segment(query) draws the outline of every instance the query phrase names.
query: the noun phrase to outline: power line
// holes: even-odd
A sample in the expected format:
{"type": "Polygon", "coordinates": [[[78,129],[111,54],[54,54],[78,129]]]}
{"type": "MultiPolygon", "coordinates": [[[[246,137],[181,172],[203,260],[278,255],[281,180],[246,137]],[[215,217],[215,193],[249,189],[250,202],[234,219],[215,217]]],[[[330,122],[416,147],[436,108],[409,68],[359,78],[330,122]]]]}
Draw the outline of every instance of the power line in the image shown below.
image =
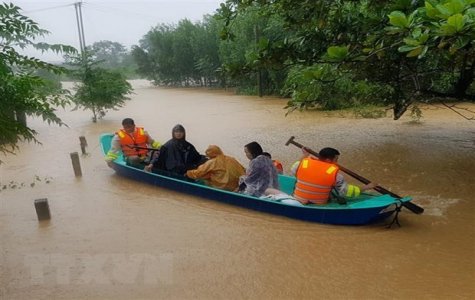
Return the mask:
{"type": "Polygon", "coordinates": [[[72,6],[74,5],[74,3],[70,3],[72,4],[69,4],[57,6],[50,7],[44,8],[33,10],[28,11],[24,11],[25,14],[29,14],[34,13],[45,11],[61,8],[72,6]]]}

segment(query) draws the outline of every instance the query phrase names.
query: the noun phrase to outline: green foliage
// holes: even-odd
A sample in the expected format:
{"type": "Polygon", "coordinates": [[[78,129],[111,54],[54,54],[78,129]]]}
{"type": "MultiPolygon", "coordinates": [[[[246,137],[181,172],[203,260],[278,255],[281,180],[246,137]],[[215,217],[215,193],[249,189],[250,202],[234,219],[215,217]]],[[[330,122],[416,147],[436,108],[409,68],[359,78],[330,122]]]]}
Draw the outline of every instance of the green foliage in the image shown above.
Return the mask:
{"type": "Polygon", "coordinates": [[[73,98],[76,108],[82,108],[86,110],[91,110],[93,114],[92,121],[95,122],[106,115],[107,111],[111,109],[117,109],[123,106],[127,99],[126,95],[132,93],[132,88],[125,78],[120,72],[103,69],[97,66],[98,62],[94,61],[93,57],[89,52],[85,52],[84,56],[77,56],[73,61],[79,68],[75,70],[75,74],[82,82],[75,86],[75,93],[73,98]]]}
{"type": "Polygon", "coordinates": [[[28,46],[45,51],[53,51],[57,53],[75,53],[75,49],[65,45],[51,45],[44,43],[35,43],[34,40],[47,34],[48,32],[40,28],[37,23],[20,13],[20,8],[12,4],[2,3],[0,7],[0,152],[13,152],[20,140],[37,141],[35,130],[26,125],[26,116],[39,116],[46,122],[61,125],[65,124],[55,115],[55,107],[66,105],[69,101],[68,91],[60,89],[35,73],[44,72],[59,74],[64,73],[65,69],[45,62],[36,58],[20,54],[18,50],[28,46]]]}
{"type": "Polygon", "coordinates": [[[374,119],[386,117],[386,110],[380,107],[369,105],[364,105],[362,106],[357,106],[352,109],[355,116],[355,117],[359,118],[374,119]]]}
{"type": "Polygon", "coordinates": [[[281,32],[271,42],[259,43],[253,48],[249,47],[240,53],[252,53],[245,58],[252,59],[252,65],[235,64],[233,72],[246,76],[251,66],[263,66],[267,69],[289,66],[283,92],[293,98],[289,103],[289,109],[301,109],[317,107],[329,109],[375,102],[381,105],[392,105],[395,119],[401,117],[414,101],[425,96],[425,100],[455,97],[459,99],[474,101],[475,97],[470,91],[473,85],[475,58],[474,46],[475,34],[475,10],[473,0],[438,0],[422,1],[400,0],[384,1],[370,0],[352,1],[348,0],[338,1],[323,0],[315,1],[273,0],[227,1],[221,7],[220,14],[231,44],[240,36],[233,29],[243,25],[241,19],[252,11],[257,15],[281,20],[281,32]],[[334,66],[325,70],[314,67],[328,63],[334,66]],[[446,74],[452,74],[452,80],[442,80],[446,74]],[[433,83],[444,83],[443,87],[433,83]],[[368,97],[374,97],[370,102],[368,97]]]}
{"type": "Polygon", "coordinates": [[[354,1],[350,0],[248,0],[244,1],[228,0],[221,4],[215,15],[206,19],[201,23],[193,24],[185,20],[174,26],[163,24],[151,30],[141,41],[140,47],[134,48],[134,57],[138,63],[140,72],[157,83],[178,85],[202,82],[203,78],[208,78],[206,82],[220,81],[222,85],[235,87],[238,92],[257,94],[275,94],[292,98],[288,105],[289,110],[313,108],[333,109],[372,104],[392,107],[394,118],[398,119],[410,108],[414,101],[447,98],[475,101],[474,87],[475,55],[475,9],[473,0],[393,0],[389,1],[369,0],[354,1]]]}
{"type": "Polygon", "coordinates": [[[325,64],[318,64],[310,67],[296,66],[289,73],[284,89],[284,93],[292,96],[292,100],[290,100],[287,107],[291,111],[296,109],[300,109],[318,108],[328,110],[342,109],[356,106],[383,103],[392,96],[393,90],[388,86],[381,84],[376,84],[363,80],[358,80],[350,73],[341,73],[335,65],[325,64]]]}
{"type": "Polygon", "coordinates": [[[412,120],[412,123],[420,123],[420,119],[422,118],[422,112],[418,105],[414,105],[411,107],[411,111],[410,115],[412,120]]]}
{"type": "Polygon", "coordinates": [[[186,19],[181,21],[176,25],[168,25],[162,24],[151,29],[143,38],[140,42],[140,46],[133,47],[132,52],[133,57],[138,66],[138,73],[153,81],[157,84],[174,85],[210,85],[217,80],[219,65],[217,27],[213,18],[207,18],[203,22],[193,23],[186,19]]]}
{"type": "MultiPolygon", "coordinates": [[[[86,48],[91,60],[95,62],[98,67],[119,72],[129,79],[138,78],[137,69],[138,67],[132,55],[132,51],[128,51],[125,46],[119,43],[106,40],[101,40],[103,41],[96,42],[86,48]]],[[[76,57],[71,57],[66,55],[64,58],[67,65],[75,64],[76,57]]]]}

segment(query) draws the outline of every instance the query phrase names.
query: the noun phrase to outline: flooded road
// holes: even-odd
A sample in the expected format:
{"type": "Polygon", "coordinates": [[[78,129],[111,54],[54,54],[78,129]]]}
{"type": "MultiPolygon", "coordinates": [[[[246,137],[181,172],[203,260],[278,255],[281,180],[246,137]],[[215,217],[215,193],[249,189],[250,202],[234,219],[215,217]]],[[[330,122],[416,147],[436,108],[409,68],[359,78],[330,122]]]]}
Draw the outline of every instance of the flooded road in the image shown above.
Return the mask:
{"type": "MultiPolygon", "coordinates": [[[[473,195],[475,168],[475,122],[463,119],[446,109],[430,106],[425,109],[422,124],[411,123],[408,115],[398,122],[391,119],[358,119],[320,112],[293,113],[285,117],[285,100],[239,96],[224,92],[193,89],[171,89],[151,87],[144,81],[134,81],[135,93],[124,108],[110,113],[94,125],[89,112],[64,110],[58,113],[69,127],[49,126],[36,119],[28,119],[43,145],[21,144],[17,155],[0,157],[4,162],[0,167],[0,299],[308,299],[475,299],[475,204],[473,195]],[[405,209],[400,215],[401,228],[386,229],[383,224],[356,227],[322,225],[261,213],[139,183],[118,176],[104,163],[98,140],[101,133],[117,131],[124,117],[132,117],[155,138],[165,143],[171,136],[171,128],[179,122],[187,129],[187,139],[202,153],[210,143],[219,145],[227,155],[235,156],[244,166],[248,164],[242,146],[255,140],[276,158],[282,161],[286,170],[300,157],[300,149],[284,145],[291,135],[299,142],[317,151],[324,146],[336,147],[342,154],[339,163],[401,195],[413,195],[415,203],[425,208],[425,214],[415,215],[405,209]],[[69,153],[80,152],[78,136],[85,136],[88,142],[88,155],[81,157],[83,178],[74,178],[69,153]],[[52,217],[51,221],[38,223],[33,203],[38,198],[48,198],[52,217]]],[[[473,112],[475,105],[466,104],[473,112]]]]}

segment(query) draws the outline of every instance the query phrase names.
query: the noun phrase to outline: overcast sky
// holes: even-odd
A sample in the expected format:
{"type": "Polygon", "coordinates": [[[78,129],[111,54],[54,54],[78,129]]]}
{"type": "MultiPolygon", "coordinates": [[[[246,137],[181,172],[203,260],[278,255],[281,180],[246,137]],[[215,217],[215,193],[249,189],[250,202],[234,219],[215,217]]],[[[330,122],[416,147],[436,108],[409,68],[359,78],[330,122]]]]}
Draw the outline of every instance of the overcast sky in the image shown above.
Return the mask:
{"type": "MultiPolygon", "coordinates": [[[[204,14],[213,14],[223,0],[136,0],[89,0],[81,2],[86,44],[88,45],[101,40],[108,40],[120,43],[128,47],[138,43],[142,36],[148,32],[150,28],[160,23],[175,24],[180,20],[186,18],[194,22],[202,20],[204,14]]],[[[22,8],[22,13],[37,22],[42,29],[47,29],[51,33],[41,40],[50,43],[58,43],[71,45],[79,49],[79,42],[74,3],[79,1],[57,0],[53,1],[31,0],[29,1],[11,1],[16,5],[22,8]]],[[[62,60],[61,56],[57,56],[51,53],[42,54],[32,50],[26,50],[25,53],[49,61],[55,61],[62,60]]]]}

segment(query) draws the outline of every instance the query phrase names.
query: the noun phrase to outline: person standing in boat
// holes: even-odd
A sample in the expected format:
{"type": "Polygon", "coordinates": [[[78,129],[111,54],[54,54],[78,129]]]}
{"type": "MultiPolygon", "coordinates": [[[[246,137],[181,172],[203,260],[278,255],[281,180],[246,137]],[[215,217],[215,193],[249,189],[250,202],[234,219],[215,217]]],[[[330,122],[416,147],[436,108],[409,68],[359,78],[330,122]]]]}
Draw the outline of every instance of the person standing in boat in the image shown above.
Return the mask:
{"type": "Polygon", "coordinates": [[[161,173],[167,175],[178,175],[182,176],[189,170],[196,168],[207,159],[198,152],[194,146],[186,140],[186,133],[185,129],[182,125],[178,124],[172,128],[172,138],[163,145],[160,149],[160,153],[158,157],[152,160],[150,164],[146,166],[145,170],[150,171],[154,170],[154,172],[161,173]]]}
{"type": "Polygon", "coordinates": [[[238,188],[239,181],[239,177],[245,174],[245,169],[235,158],[225,155],[219,147],[215,145],[209,145],[205,153],[209,160],[208,160],[197,168],[186,172],[186,177],[193,179],[203,179],[207,185],[224,190],[233,191],[238,188]]]}
{"type": "Polygon", "coordinates": [[[107,164],[111,167],[114,160],[118,158],[120,151],[123,153],[127,165],[139,168],[144,168],[144,162],[148,153],[148,149],[140,149],[150,147],[155,149],[159,149],[161,145],[158,141],[156,141],[141,127],[136,127],[133,119],[129,118],[125,118],[122,122],[123,128],[117,131],[112,138],[110,149],[106,155],[105,160],[107,164]],[[140,148],[133,148],[138,147],[140,148]]]}
{"type": "Polygon", "coordinates": [[[240,177],[239,191],[245,194],[257,197],[263,196],[267,188],[279,189],[278,176],[277,171],[269,157],[263,154],[262,147],[256,142],[252,142],[244,146],[244,151],[247,157],[250,161],[249,165],[246,171],[246,175],[240,177]]]}
{"type": "Polygon", "coordinates": [[[291,171],[296,177],[297,181],[295,186],[294,195],[295,199],[304,204],[326,204],[331,196],[332,190],[335,190],[338,197],[355,197],[359,196],[361,192],[374,188],[377,184],[370,183],[361,187],[347,183],[344,177],[341,173],[337,164],[340,153],[337,149],[327,147],[320,150],[318,159],[311,155],[302,147],[303,156],[302,159],[293,165],[291,171]]]}

